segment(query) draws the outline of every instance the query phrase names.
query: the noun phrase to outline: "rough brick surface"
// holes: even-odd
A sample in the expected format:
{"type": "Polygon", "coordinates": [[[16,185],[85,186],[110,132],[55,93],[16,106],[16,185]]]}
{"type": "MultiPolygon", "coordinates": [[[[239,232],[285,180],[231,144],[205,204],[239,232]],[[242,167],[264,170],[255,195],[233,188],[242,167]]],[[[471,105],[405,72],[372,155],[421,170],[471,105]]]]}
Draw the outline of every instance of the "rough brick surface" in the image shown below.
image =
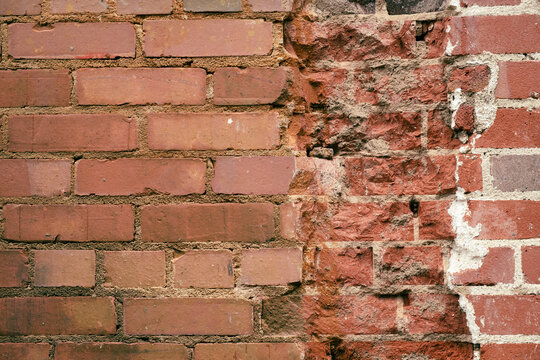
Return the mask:
{"type": "Polygon", "coordinates": [[[404,317],[405,327],[408,333],[415,334],[429,334],[438,333],[465,334],[469,333],[465,316],[459,304],[459,297],[455,295],[443,294],[414,294],[408,296],[408,303],[404,307],[404,317]]]}
{"type": "Polygon", "coordinates": [[[443,262],[441,248],[437,247],[409,247],[399,248],[397,247],[384,249],[382,255],[380,276],[384,283],[389,285],[392,284],[418,285],[440,284],[444,282],[443,275],[443,262]]]}
{"type": "Polygon", "coordinates": [[[22,250],[0,250],[0,288],[5,287],[22,287],[29,279],[28,270],[29,272],[28,257],[22,250]]]}
{"type": "Polygon", "coordinates": [[[239,280],[241,284],[252,285],[285,285],[289,283],[301,282],[302,278],[302,250],[294,248],[285,248],[283,249],[269,249],[247,250],[243,251],[241,264],[242,274],[239,280]]]}
{"type": "Polygon", "coordinates": [[[128,356],[132,360],[160,360],[164,359],[179,360],[185,360],[189,359],[188,350],[184,345],[178,344],[142,343],[129,344],[115,343],[58,343],[55,348],[55,360],[69,360],[75,358],[85,360],[114,360],[121,356],[128,356]]]}
{"type": "Polygon", "coordinates": [[[34,274],[34,285],[41,287],[75,286],[84,287],[93,287],[95,284],[95,264],[96,258],[94,250],[39,250],[34,252],[34,274]]]}
{"type": "Polygon", "coordinates": [[[51,196],[60,195],[70,192],[71,166],[71,161],[67,160],[34,160],[12,159],[2,159],[0,162],[0,196],[20,196],[18,197],[35,195],[42,196],[51,196]]]}
{"type": "Polygon", "coordinates": [[[317,283],[331,285],[336,283],[342,286],[368,286],[373,284],[373,250],[370,248],[359,248],[349,247],[351,248],[322,249],[317,256],[314,266],[314,276],[317,283]]]}
{"type": "Polygon", "coordinates": [[[430,12],[440,11],[445,9],[446,0],[414,0],[410,1],[396,0],[387,0],[387,10],[390,15],[405,14],[417,13],[430,12]]]}
{"type": "Polygon", "coordinates": [[[36,360],[49,360],[49,344],[45,343],[2,343],[0,346],[0,359],[5,360],[13,359],[36,360]]]}
{"type": "Polygon", "coordinates": [[[161,251],[105,251],[104,256],[105,282],[104,286],[124,288],[137,288],[160,287],[165,286],[165,276],[166,260],[165,252],[161,251]]]}
{"type": "Polygon", "coordinates": [[[174,286],[180,288],[234,288],[233,257],[231,251],[208,251],[203,250],[201,251],[194,251],[185,253],[174,260],[174,286]]]}

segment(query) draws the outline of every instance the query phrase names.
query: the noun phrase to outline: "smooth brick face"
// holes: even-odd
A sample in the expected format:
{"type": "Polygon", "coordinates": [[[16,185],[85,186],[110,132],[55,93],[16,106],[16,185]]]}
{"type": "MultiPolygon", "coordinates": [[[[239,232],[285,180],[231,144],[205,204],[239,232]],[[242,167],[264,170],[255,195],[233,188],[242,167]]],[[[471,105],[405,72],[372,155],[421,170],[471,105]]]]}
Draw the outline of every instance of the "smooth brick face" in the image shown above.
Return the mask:
{"type": "Polygon", "coordinates": [[[261,20],[211,19],[203,20],[148,20],[144,22],[144,30],[145,34],[144,51],[146,56],[153,57],[169,56],[178,57],[234,56],[255,55],[266,55],[272,50],[272,24],[261,20]]]}
{"type": "Polygon", "coordinates": [[[92,250],[39,250],[34,252],[35,263],[34,270],[35,274],[34,281],[34,286],[45,287],[72,286],[91,287],[95,286],[95,252],[92,250]]]}
{"type": "Polygon", "coordinates": [[[495,335],[538,335],[540,332],[540,296],[534,295],[509,295],[511,296],[499,295],[494,296],[488,295],[483,296],[481,295],[474,296],[469,294],[468,299],[474,308],[476,319],[476,323],[482,334],[495,335]]]}
{"type": "Polygon", "coordinates": [[[406,247],[402,248],[396,247],[384,249],[382,253],[381,268],[380,275],[383,282],[388,285],[396,284],[411,285],[419,285],[444,284],[444,272],[441,248],[437,247],[406,247]]]}
{"type": "Polygon", "coordinates": [[[6,70],[0,71],[0,81],[2,85],[0,88],[0,107],[48,106],[66,106],[70,104],[71,78],[68,70],[64,70],[32,69],[30,70],[15,70],[17,71],[6,70]]]}
{"type": "Polygon", "coordinates": [[[223,299],[173,298],[165,298],[161,299],[125,299],[124,304],[124,328],[126,334],[137,335],[250,335],[253,331],[252,307],[247,301],[223,299]],[[193,318],[193,314],[197,314],[197,322],[193,318]]]}
{"type": "Polygon", "coordinates": [[[28,280],[28,258],[22,250],[0,250],[0,288],[5,287],[22,287],[28,280]]]}
{"type": "Polygon", "coordinates": [[[540,246],[530,246],[522,248],[522,268],[524,276],[526,282],[532,284],[540,284],[540,264],[539,260],[540,258],[540,246]]]}
{"type": "Polygon", "coordinates": [[[469,334],[465,314],[462,310],[459,304],[459,296],[447,294],[410,294],[408,297],[409,302],[404,307],[404,319],[406,331],[411,334],[430,334],[439,333],[462,334],[469,334]]]}
{"type": "Polygon", "coordinates": [[[192,12],[238,12],[242,10],[242,5],[241,0],[184,0],[184,10],[192,12]]]}
{"type": "Polygon", "coordinates": [[[476,142],[476,148],[538,148],[540,145],[540,110],[537,109],[529,110],[522,108],[516,109],[498,109],[494,123],[484,132],[476,142]]]}
{"type": "Polygon", "coordinates": [[[293,0],[250,0],[248,1],[252,8],[253,12],[272,12],[291,11],[293,6],[293,0]]]}
{"type": "Polygon", "coordinates": [[[537,344],[528,343],[524,344],[486,344],[481,346],[481,360],[498,360],[502,359],[521,360],[534,360],[540,358],[540,348],[537,344]]]}
{"type": "Polygon", "coordinates": [[[516,191],[540,191],[540,180],[537,173],[540,168],[540,155],[508,155],[506,156],[497,156],[491,157],[491,172],[493,179],[493,185],[496,189],[507,192],[516,191]]]}
{"type": "Polygon", "coordinates": [[[128,357],[131,360],[185,360],[189,359],[187,348],[183,345],[177,344],[143,343],[124,344],[120,343],[58,343],[55,348],[55,360],[70,360],[74,359],[91,360],[116,360],[124,356],[128,357]]]}
{"type": "Polygon", "coordinates": [[[132,150],[137,147],[137,125],[135,121],[122,115],[110,114],[82,114],[80,115],[15,115],[9,117],[9,150],[18,152],[29,151],[35,152],[46,151],[54,152],[61,151],[123,151],[132,150]]]}
{"type": "Polygon", "coordinates": [[[540,98],[540,85],[538,80],[540,77],[540,61],[534,62],[532,61],[528,62],[499,62],[499,71],[498,84],[494,95],[498,98],[504,98],[519,99],[532,97],[536,98],[540,98]]]}
{"type": "Polygon", "coordinates": [[[452,55],[459,55],[478,54],[484,51],[503,54],[512,53],[531,53],[540,51],[540,15],[517,15],[513,16],[480,16],[452,17],[448,25],[450,27],[449,38],[449,42],[454,46],[452,50],[452,55]],[[504,27],[504,32],[498,31],[504,27]]]}
{"type": "Polygon", "coordinates": [[[499,248],[490,248],[482,261],[480,268],[461,271],[452,275],[453,280],[452,282],[457,285],[494,285],[498,283],[514,283],[514,251],[510,248],[501,247],[499,248]]]}
{"type": "Polygon", "coordinates": [[[99,335],[114,334],[116,330],[116,317],[113,298],[77,297],[47,297],[35,298],[0,298],[0,310],[5,316],[0,319],[0,335],[6,336],[29,335],[64,335],[68,334],[79,335],[99,335]]]}
{"type": "Polygon", "coordinates": [[[398,0],[387,0],[386,4],[389,15],[409,14],[440,11],[445,10],[446,0],[432,0],[428,1],[422,0],[410,0],[406,1],[398,0]]]}
{"type": "Polygon", "coordinates": [[[279,120],[276,113],[232,113],[228,114],[148,114],[148,140],[150,149],[165,150],[215,150],[238,149],[266,149],[275,148],[279,143],[279,120]]]}
{"type": "Polygon", "coordinates": [[[215,175],[212,181],[212,188],[216,193],[235,194],[286,194],[288,190],[295,172],[295,160],[291,157],[274,157],[266,156],[264,157],[218,157],[216,161],[215,170],[215,175]]]}
{"type": "Polygon", "coordinates": [[[97,13],[106,12],[108,7],[107,5],[107,1],[103,0],[51,0],[51,8],[50,10],[52,14],[59,14],[82,13],[86,12],[91,13],[97,13]]]}
{"type": "Polygon", "coordinates": [[[242,252],[241,272],[240,283],[247,285],[285,285],[291,283],[301,282],[302,278],[302,250],[294,248],[287,248],[285,249],[268,249],[246,250],[242,252]]]}
{"type": "Polygon", "coordinates": [[[214,103],[218,105],[244,105],[271,104],[277,101],[285,90],[287,78],[287,70],[282,68],[249,68],[245,69],[231,68],[218,68],[214,74],[214,103]]]}
{"type": "Polygon", "coordinates": [[[0,196],[30,196],[34,195],[41,196],[51,196],[60,195],[70,192],[71,170],[71,160],[34,160],[12,159],[2,159],[0,162],[0,196]]]}
{"type": "Polygon", "coordinates": [[[104,286],[110,287],[131,288],[160,287],[165,286],[165,274],[166,260],[164,251],[105,251],[104,256],[105,280],[104,286]]]}
{"type": "Polygon", "coordinates": [[[511,5],[518,5],[520,4],[522,0],[461,0],[461,4],[466,7],[475,5],[482,6],[492,6],[511,5]]]}
{"type": "Polygon", "coordinates": [[[2,343],[0,346],[0,359],[5,360],[17,359],[26,360],[49,360],[49,344],[45,343],[2,343]]]}
{"type": "Polygon", "coordinates": [[[117,10],[118,14],[133,14],[140,15],[163,14],[169,14],[172,12],[173,4],[173,0],[154,0],[150,1],[146,0],[120,0],[116,2],[117,6],[117,10]]]}
{"type": "Polygon", "coordinates": [[[157,104],[190,105],[201,105],[205,103],[206,95],[206,73],[204,69],[160,68],[104,68],[100,69],[83,69],[76,71],[75,91],[80,105],[114,105],[129,104],[134,105],[157,104]]]}
{"type": "Polygon", "coordinates": [[[3,216],[5,220],[4,229],[4,237],[9,240],[24,241],[72,241],[76,242],[93,241],[129,241],[133,239],[133,211],[130,205],[14,205],[9,204],[4,207],[3,216]]]}
{"type": "Polygon", "coordinates": [[[146,206],[142,208],[142,236],[144,241],[159,242],[206,242],[210,241],[233,242],[262,242],[272,238],[274,233],[273,204],[188,204],[153,206],[146,206]]]}
{"type": "Polygon", "coordinates": [[[343,286],[368,286],[373,284],[373,252],[371,248],[357,248],[352,247],[348,248],[332,248],[322,249],[318,254],[314,261],[314,271],[317,284],[323,284],[329,286],[336,284],[343,286]]]}
{"type": "Polygon", "coordinates": [[[174,286],[178,288],[187,288],[191,287],[198,288],[234,288],[234,279],[232,257],[232,252],[225,250],[222,251],[194,251],[188,252],[174,260],[173,264],[174,268],[174,286]]]}
{"type": "Polygon", "coordinates": [[[81,195],[95,194],[100,195],[123,195],[140,194],[156,192],[177,195],[183,195],[193,193],[205,193],[205,180],[206,165],[201,160],[195,159],[120,159],[111,161],[103,160],[81,160],[76,163],[76,178],[75,193],[81,195]]]}
{"type": "Polygon", "coordinates": [[[130,57],[135,57],[135,32],[132,24],[126,23],[56,23],[50,28],[36,28],[35,24],[27,23],[9,24],[8,31],[8,37],[9,55],[18,58],[45,59],[84,59],[130,57]]]}
{"type": "Polygon", "coordinates": [[[0,3],[0,15],[38,15],[41,11],[41,0],[2,0],[0,3]]]}
{"type": "Polygon", "coordinates": [[[194,360],[232,360],[243,359],[288,360],[298,360],[302,359],[302,352],[297,344],[293,343],[235,343],[233,344],[197,344],[195,347],[195,355],[194,360]]]}

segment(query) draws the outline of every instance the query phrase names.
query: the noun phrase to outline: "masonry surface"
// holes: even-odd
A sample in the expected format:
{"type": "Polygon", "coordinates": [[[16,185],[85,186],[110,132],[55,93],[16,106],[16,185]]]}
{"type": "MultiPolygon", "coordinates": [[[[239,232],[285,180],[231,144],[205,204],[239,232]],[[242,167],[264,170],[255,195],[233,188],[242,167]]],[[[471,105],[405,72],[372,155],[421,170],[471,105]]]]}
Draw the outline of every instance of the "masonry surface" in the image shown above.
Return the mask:
{"type": "Polygon", "coordinates": [[[536,360],[540,356],[540,1],[536,0],[79,0],[0,0],[0,359],[263,360],[362,360],[536,360]]]}

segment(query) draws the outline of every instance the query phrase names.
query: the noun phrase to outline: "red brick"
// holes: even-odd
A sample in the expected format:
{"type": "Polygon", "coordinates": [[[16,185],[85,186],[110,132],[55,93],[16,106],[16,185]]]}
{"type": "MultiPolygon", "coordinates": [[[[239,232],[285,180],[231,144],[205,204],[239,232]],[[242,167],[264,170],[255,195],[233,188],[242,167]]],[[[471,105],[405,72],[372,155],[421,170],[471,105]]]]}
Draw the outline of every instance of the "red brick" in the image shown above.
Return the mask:
{"type": "Polygon", "coordinates": [[[523,62],[499,62],[499,70],[498,85],[495,92],[495,96],[498,98],[504,98],[519,99],[531,97],[536,98],[540,98],[540,85],[538,80],[540,77],[540,61],[527,61],[523,62]]]}
{"type": "Polygon", "coordinates": [[[125,116],[114,114],[74,114],[70,115],[15,115],[9,117],[9,150],[18,152],[27,151],[37,152],[44,151],[121,151],[132,150],[137,147],[137,125],[135,120],[129,119],[125,116]]]}
{"type": "Polygon", "coordinates": [[[0,71],[0,81],[2,85],[0,88],[0,107],[48,106],[66,106],[70,104],[71,78],[68,70],[30,69],[28,70],[4,70],[0,71]]]}
{"type": "Polygon", "coordinates": [[[104,251],[105,282],[104,286],[109,287],[132,288],[157,287],[165,287],[165,275],[166,259],[164,251],[104,251]]]}
{"type": "Polygon", "coordinates": [[[100,0],[52,0],[50,4],[50,12],[53,14],[87,13],[99,13],[106,12],[108,8],[106,1],[100,0]]]}
{"type": "Polygon", "coordinates": [[[25,297],[20,298],[0,298],[0,312],[5,315],[0,318],[0,335],[5,336],[32,335],[99,335],[114,334],[116,330],[116,317],[113,297],[104,298],[88,297],[25,297]]]}
{"type": "Polygon", "coordinates": [[[259,204],[189,204],[146,206],[142,208],[142,235],[143,241],[160,242],[261,242],[271,239],[274,233],[273,205],[268,203],[259,204]]]}
{"type": "Polygon", "coordinates": [[[249,335],[253,333],[253,310],[250,303],[242,300],[222,299],[176,298],[146,299],[125,299],[124,304],[124,325],[125,333],[131,335],[249,335]]]}
{"type": "Polygon", "coordinates": [[[342,178],[341,163],[338,161],[328,160],[312,157],[299,157],[295,159],[296,170],[292,181],[289,187],[289,194],[294,195],[333,195],[339,192],[340,184],[342,178]]]}
{"type": "Polygon", "coordinates": [[[444,283],[444,270],[441,247],[428,246],[426,247],[393,247],[384,249],[382,253],[380,276],[384,284],[389,285],[394,285],[398,284],[407,285],[435,285],[444,283]]]}
{"type": "Polygon", "coordinates": [[[519,239],[536,238],[540,232],[540,217],[537,216],[540,210],[540,202],[530,201],[469,201],[469,207],[471,214],[467,219],[472,227],[482,224],[478,239],[490,239],[494,240],[505,239],[519,239]]]}
{"type": "Polygon", "coordinates": [[[69,286],[92,287],[95,285],[95,252],[92,250],[38,250],[34,252],[35,264],[34,268],[35,274],[34,281],[34,285],[40,287],[48,287],[69,286]]]}
{"type": "Polygon", "coordinates": [[[46,59],[94,59],[128,57],[135,57],[135,32],[132,24],[126,23],[58,23],[41,28],[31,23],[16,23],[8,26],[8,53],[15,58],[46,59]]]}
{"type": "Polygon", "coordinates": [[[453,129],[456,131],[464,131],[470,134],[474,131],[475,119],[475,109],[472,105],[463,104],[455,111],[454,116],[454,120],[453,129]]]}
{"type": "Polygon", "coordinates": [[[387,195],[391,194],[402,195],[425,194],[447,194],[456,192],[456,181],[455,177],[456,161],[455,156],[438,156],[436,157],[410,158],[381,158],[369,157],[345,159],[345,170],[351,195],[387,195]]]}
{"type": "Polygon", "coordinates": [[[452,274],[454,284],[459,285],[494,285],[500,283],[514,283],[514,251],[510,248],[500,247],[498,248],[490,248],[487,254],[482,261],[481,266],[476,269],[465,270],[452,274]]]}
{"type": "Polygon", "coordinates": [[[489,83],[491,73],[490,72],[490,68],[486,65],[478,65],[476,66],[469,66],[460,68],[456,68],[452,70],[448,87],[449,91],[453,91],[460,89],[464,92],[479,92],[485,89],[489,83]]]}
{"type": "Polygon", "coordinates": [[[0,159],[0,196],[30,196],[34,195],[41,196],[51,196],[60,195],[70,192],[71,172],[71,160],[37,160],[15,159],[0,159]]]}
{"type": "Polygon", "coordinates": [[[285,91],[287,80],[287,70],[284,68],[248,68],[244,69],[234,68],[218,68],[214,74],[214,103],[217,105],[244,105],[271,104],[277,101],[285,91]]]}
{"type": "Polygon", "coordinates": [[[184,7],[184,11],[195,12],[242,12],[242,4],[241,0],[183,0],[184,7]]]}
{"type": "Polygon", "coordinates": [[[251,5],[253,12],[287,12],[292,10],[293,4],[293,0],[250,0],[247,2],[251,5]]]}
{"type": "Polygon", "coordinates": [[[241,275],[239,282],[246,285],[285,285],[302,281],[302,250],[297,248],[275,248],[271,249],[261,249],[245,250],[242,252],[241,271],[241,275]]]}
{"type": "Polygon", "coordinates": [[[436,149],[440,148],[445,149],[458,149],[466,145],[458,139],[456,131],[455,133],[450,125],[451,121],[449,112],[445,112],[438,110],[434,110],[428,112],[428,130],[427,134],[428,146],[429,149],[436,149]]]}
{"type": "Polygon", "coordinates": [[[299,209],[300,205],[293,203],[287,203],[280,205],[280,235],[284,238],[290,240],[296,240],[297,234],[299,223],[299,216],[300,218],[299,209]]]}
{"type": "Polygon", "coordinates": [[[498,360],[502,359],[513,360],[534,360],[540,358],[540,347],[538,344],[530,343],[524,344],[483,344],[481,348],[481,360],[498,360]]]}
{"type": "Polygon", "coordinates": [[[536,109],[528,110],[524,108],[516,109],[498,109],[494,123],[476,140],[476,147],[483,148],[538,148],[540,145],[540,110],[536,109]]]}
{"type": "Polygon", "coordinates": [[[189,251],[175,259],[173,263],[174,269],[174,286],[178,288],[234,288],[233,259],[232,252],[225,250],[212,251],[210,250],[202,250],[200,251],[189,251]]]}
{"type": "Polygon", "coordinates": [[[19,359],[24,360],[49,360],[49,343],[2,343],[0,346],[0,359],[5,360],[19,359]]]}
{"type": "Polygon", "coordinates": [[[224,344],[197,344],[195,347],[195,353],[194,360],[239,360],[243,359],[278,360],[298,360],[303,359],[302,352],[298,344],[292,343],[226,343],[224,344]]]}
{"type": "Polygon", "coordinates": [[[41,0],[3,0],[0,4],[0,15],[36,15],[40,14],[41,10],[41,0]]]}
{"type": "Polygon", "coordinates": [[[448,40],[453,48],[451,52],[452,55],[458,55],[479,54],[485,51],[495,53],[532,53],[540,51],[540,15],[514,15],[510,16],[476,16],[452,17],[449,23],[450,30],[448,40]],[[502,33],[500,29],[506,29],[502,33]]]}
{"type": "Polygon", "coordinates": [[[491,6],[510,5],[518,5],[520,4],[522,0],[461,0],[461,5],[465,7],[477,5],[478,6],[491,6]]]}
{"type": "Polygon", "coordinates": [[[116,2],[118,14],[132,14],[141,15],[164,14],[170,14],[173,9],[173,0],[154,0],[150,1],[132,0],[121,0],[116,2]]]}
{"type": "Polygon", "coordinates": [[[540,167],[540,155],[503,155],[491,157],[491,174],[493,178],[493,187],[499,190],[507,192],[516,191],[540,191],[540,180],[537,171],[540,167]]]}
{"type": "Polygon", "coordinates": [[[477,296],[469,295],[468,299],[471,303],[473,307],[476,320],[476,324],[482,334],[495,335],[536,335],[540,334],[540,296],[536,295],[475,295],[477,296]]]}
{"type": "Polygon", "coordinates": [[[95,69],[81,69],[76,71],[75,91],[80,105],[116,105],[129,104],[134,105],[157,104],[190,105],[203,105],[206,100],[206,70],[195,68],[97,68],[95,69]]]}
{"type": "Polygon", "coordinates": [[[317,284],[332,286],[368,286],[373,284],[373,252],[371,248],[360,248],[350,247],[348,248],[326,248],[315,254],[315,260],[313,261],[314,275],[317,284]]]}
{"type": "Polygon", "coordinates": [[[146,343],[135,343],[131,344],[115,343],[58,343],[55,348],[55,360],[69,360],[73,359],[90,360],[116,360],[125,356],[131,360],[162,360],[166,359],[177,360],[185,360],[189,359],[188,350],[184,345],[178,344],[146,343]]]}
{"type": "Polygon", "coordinates": [[[407,298],[404,307],[404,319],[406,331],[411,334],[431,334],[438,333],[461,334],[469,334],[465,313],[461,309],[459,303],[459,296],[447,294],[410,294],[407,298]]]}
{"type": "Polygon", "coordinates": [[[286,336],[300,336],[305,333],[305,322],[303,314],[303,305],[302,296],[298,295],[278,295],[273,297],[263,298],[261,315],[263,335],[286,336]]]}
{"type": "Polygon", "coordinates": [[[451,240],[455,238],[455,233],[452,226],[452,219],[448,212],[451,202],[447,201],[429,201],[425,202],[420,202],[419,209],[419,229],[420,239],[439,240],[437,239],[447,240],[451,240]]]}
{"type": "Polygon", "coordinates": [[[279,146],[279,120],[276,113],[231,113],[227,114],[148,114],[148,141],[150,149],[167,150],[215,150],[238,149],[246,150],[251,149],[270,149],[279,146]]]}
{"type": "Polygon", "coordinates": [[[522,268],[524,276],[526,282],[532,284],[540,284],[540,264],[538,260],[540,259],[540,246],[530,246],[522,248],[522,268]]]}
{"type": "Polygon", "coordinates": [[[133,212],[131,206],[125,205],[15,205],[9,204],[4,206],[3,215],[5,220],[4,229],[4,237],[9,240],[24,241],[73,241],[77,242],[90,241],[129,241],[133,239],[133,212]]]}
{"type": "Polygon", "coordinates": [[[0,250],[0,288],[5,287],[23,287],[29,278],[28,273],[28,258],[22,250],[0,250]]]}
{"type": "Polygon", "coordinates": [[[315,334],[342,335],[381,334],[397,333],[397,327],[396,319],[397,313],[397,302],[395,298],[368,295],[366,296],[332,296],[306,297],[304,300],[305,316],[308,326],[308,333],[315,334]]]}
{"type": "Polygon", "coordinates": [[[458,175],[457,173],[459,179],[457,185],[463,189],[467,193],[483,190],[482,159],[481,155],[457,155],[458,165],[458,175]]]}
{"type": "Polygon", "coordinates": [[[288,190],[295,172],[295,161],[293,157],[274,157],[270,156],[248,157],[223,157],[221,156],[216,158],[215,171],[215,175],[212,181],[212,188],[216,193],[235,194],[286,194],[288,190]]]}
{"type": "Polygon", "coordinates": [[[144,22],[143,29],[145,33],[144,46],[144,51],[147,57],[160,57],[164,56],[185,57],[232,56],[257,55],[268,55],[272,49],[272,23],[261,20],[226,19],[205,19],[201,20],[148,20],[144,22]]]}

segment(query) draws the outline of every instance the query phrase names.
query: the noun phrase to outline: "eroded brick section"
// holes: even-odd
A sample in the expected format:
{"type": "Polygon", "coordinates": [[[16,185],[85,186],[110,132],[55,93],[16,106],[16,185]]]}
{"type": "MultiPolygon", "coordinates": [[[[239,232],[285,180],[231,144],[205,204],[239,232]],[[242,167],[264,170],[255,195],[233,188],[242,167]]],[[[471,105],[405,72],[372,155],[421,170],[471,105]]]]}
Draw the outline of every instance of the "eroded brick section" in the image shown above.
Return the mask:
{"type": "Polygon", "coordinates": [[[399,284],[410,285],[423,285],[442,284],[444,281],[443,275],[444,275],[443,261],[441,248],[437,247],[397,247],[395,248],[387,248],[383,250],[382,254],[380,276],[384,284],[389,285],[399,284]]]}
{"type": "Polygon", "coordinates": [[[448,294],[409,294],[404,307],[404,319],[406,331],[411,334],[430,334],[437,333],[460,334],[468,334],[469,332],[465,315],[459,304],[459,296],[448,294]]]}
{"type": "Polygon", "coordinates": [[[141,343],[128,344],[116,343],[58,343],[55,348],[55,360],[69,360],[74,358],[78,358],[86,360],[113,360],[118,358],[118,356],[128,356],[133,360],[159,360],[164,359],[185,360],[189,359],[188,349],[183,345],[179,344],[141,343]]]}
{"type": "Polygon", "coordinates": [[[315,254],[316,258],[313,265],[313,275],[316,282],[320,284],[325,284],[329,286],[339,285],[340,286],[368,286],[373,284],[373,250],[370,248],[358,248],[350,247],[348,248],[331,248],[323,249],[319,252],[315,254]]]}

